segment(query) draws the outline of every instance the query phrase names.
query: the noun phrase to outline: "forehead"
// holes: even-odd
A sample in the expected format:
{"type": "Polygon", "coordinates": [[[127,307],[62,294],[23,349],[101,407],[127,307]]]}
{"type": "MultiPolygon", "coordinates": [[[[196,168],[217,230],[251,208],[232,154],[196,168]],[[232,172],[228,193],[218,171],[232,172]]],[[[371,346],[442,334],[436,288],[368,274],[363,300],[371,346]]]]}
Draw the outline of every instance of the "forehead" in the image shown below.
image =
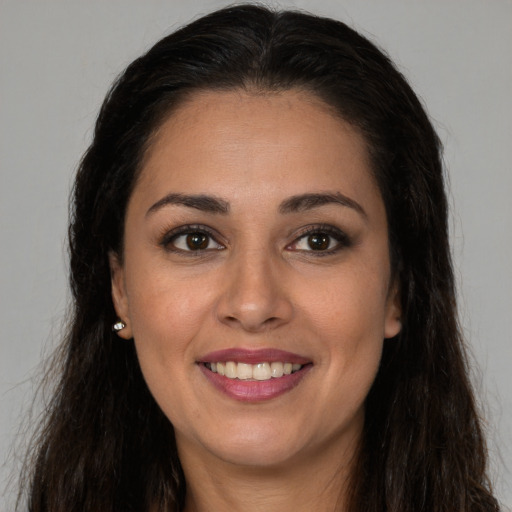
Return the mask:
{"type": "Polygon", "coordinates": [[[274,93],[259,93],[235,90],[231,91],[208,91],[195,93],[170,114],[156,132],[148,149],[136,190],[150,195],[172,192],[202,193],[209,191],[221,196],[232,196],[252,191],[282,190],[288,194],[303,193],[304,189],[315,190],[343,188],[344,193],[358,195],[366,189],[375,189],[366,142],[355,128],[333,113],[330,107],[310,93],[296,90],[274,93]]]}

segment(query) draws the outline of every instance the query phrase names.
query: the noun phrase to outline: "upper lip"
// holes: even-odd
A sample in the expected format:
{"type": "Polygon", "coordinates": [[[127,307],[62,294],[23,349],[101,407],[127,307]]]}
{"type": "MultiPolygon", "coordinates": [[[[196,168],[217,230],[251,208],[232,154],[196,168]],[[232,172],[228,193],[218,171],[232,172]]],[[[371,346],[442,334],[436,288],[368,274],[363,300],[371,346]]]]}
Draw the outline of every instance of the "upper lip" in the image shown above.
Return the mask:
{"type": "Polygon", "coordinates": [[[203,363],[207,363],[233,361],[249,364],[255,364],[263,362],[286,362],[304,365],[312,362],[310,360],[301,355],[278,349],[273,348],[257,349],[229,348],[211,352],[199,358],[198,362],[203,363]]]}

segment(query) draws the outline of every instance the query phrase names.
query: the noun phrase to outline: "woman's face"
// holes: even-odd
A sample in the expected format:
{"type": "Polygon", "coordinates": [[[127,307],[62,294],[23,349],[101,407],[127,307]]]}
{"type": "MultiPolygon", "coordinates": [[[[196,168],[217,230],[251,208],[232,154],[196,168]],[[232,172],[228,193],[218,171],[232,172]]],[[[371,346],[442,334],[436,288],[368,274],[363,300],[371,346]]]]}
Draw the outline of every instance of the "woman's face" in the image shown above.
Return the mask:
{"type": "Polygon", "coordinates": [[[261,94],[233,91],[198,93],[169,117],[156,135],[127,208],[123,265],[112,255],[113,295],[117,313],[128,325],[120,334],[127,339],[133,337],[142,371],[153,396],[175,428],[180,457],[194,455],[246,465],[266,466],[299,461],[319,453],[351,453],[363,425],[365,398],[377,372],[384,338],[395,336],[400,331],[399,308],[395,285],[391,283],[387,225],[384,204],[371,173],[365,141],[351,126],[333,115],[323,103],[307,93],[294,91],[261,94]]]}

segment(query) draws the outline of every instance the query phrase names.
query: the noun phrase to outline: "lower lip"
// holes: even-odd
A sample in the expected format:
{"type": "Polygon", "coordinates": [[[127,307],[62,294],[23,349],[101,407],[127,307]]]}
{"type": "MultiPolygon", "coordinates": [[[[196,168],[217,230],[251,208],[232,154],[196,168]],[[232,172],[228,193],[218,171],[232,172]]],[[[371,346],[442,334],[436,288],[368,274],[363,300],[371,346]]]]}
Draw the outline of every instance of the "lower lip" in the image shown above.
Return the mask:
{"type": "Polygon", "coordinates": [[[235,379],[231,379],[213,372],[207,368],[203,364],[199,364],[200,369],[212,385],[229,397],[236,400],[246,402],[261,402],[270,400],[290,391],[298,385],[312,366],[311,364],[306,365],[294,373],[277,378],[273,378],[263,381],[250,381],[235,379]]]}

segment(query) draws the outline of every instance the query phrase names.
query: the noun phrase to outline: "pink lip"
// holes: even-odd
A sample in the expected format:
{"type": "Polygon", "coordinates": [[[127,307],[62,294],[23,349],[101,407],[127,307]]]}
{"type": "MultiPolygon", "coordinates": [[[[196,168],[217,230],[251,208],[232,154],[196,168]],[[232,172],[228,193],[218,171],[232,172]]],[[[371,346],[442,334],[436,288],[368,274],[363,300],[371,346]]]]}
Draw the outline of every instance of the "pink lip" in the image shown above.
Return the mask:
{"type": "MultiPolygon", "coordinates": [[[[198,364],[199,367],[205,376],[214,387],[232,399],[245,402],[260,402],[270,400],[279,396],[291,390],[297,386],[313,365],[308,364],[298,371],[289,375],[285,375],[279,378],[274,378],[264,381],[247,381],[227,378],[211,371],[203,364],[198,364]]],[[[221,358],[214,361],[222,361],[225,359],[221,358]]],[[[270,361],[264,358],[263,361],[270,361]]],[[[217,352],[213,354],[217,357],[217,352]]],[[[287,358],[286,362],[291,362],[287,358]]],[[[261,357],[258,362],[262,361],[261,357]]]]}
{"type": "Polygon", "coordinates": [[[257,349],[231,348],[211,352],[198,359],[198,365],[204,375],[213,386],[231,398],[239,401],[252,402],[259,402],[269,400],[277,397],[296,387],[312,366],[312,361],[300,355],[273,348],[257,349]],[[264,381],[247,381],[228,378],[212,371],[207,368],[204,363],[228,362],[227,361],[239,362],[249,364],[255,364],[265,362],[285,362],[304,365],[302,369],[289,375],[284,375],[279,378],[274,378],[264,381]]]}
{"type": "Polygon", "coordinates": [[[286,362],[304,365],[312,362],[310,360],[297,354],[273,348],[265,349],[255,349],[231,348],[211,352],[202,357],[197,361],[202,363],[209,362],[224,362],[231,361],[240,362],[248,364],[255,364],[263,362],[286,362]]]}

